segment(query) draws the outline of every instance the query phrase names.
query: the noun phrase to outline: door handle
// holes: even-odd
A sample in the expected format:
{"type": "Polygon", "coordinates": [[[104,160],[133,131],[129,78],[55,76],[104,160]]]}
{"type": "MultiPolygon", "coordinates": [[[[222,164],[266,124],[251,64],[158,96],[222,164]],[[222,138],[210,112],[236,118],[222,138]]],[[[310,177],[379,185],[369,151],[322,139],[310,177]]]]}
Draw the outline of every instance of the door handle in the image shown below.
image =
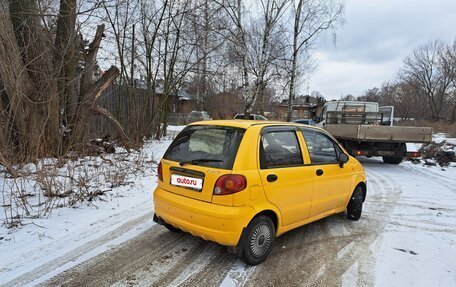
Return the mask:
{"type": "Polygon", "coordinates": [[[323,175],[323,173],[324,173],[322,169],[317,169],[316,171],[316,175],[319,176],[323,175]]]}
{"type": "Polygon", "coordinates": [[[274,174],[271,174],[267,175],[267,181],[270,182],[275,182],[278,178],[278,176],[274,174]]]}

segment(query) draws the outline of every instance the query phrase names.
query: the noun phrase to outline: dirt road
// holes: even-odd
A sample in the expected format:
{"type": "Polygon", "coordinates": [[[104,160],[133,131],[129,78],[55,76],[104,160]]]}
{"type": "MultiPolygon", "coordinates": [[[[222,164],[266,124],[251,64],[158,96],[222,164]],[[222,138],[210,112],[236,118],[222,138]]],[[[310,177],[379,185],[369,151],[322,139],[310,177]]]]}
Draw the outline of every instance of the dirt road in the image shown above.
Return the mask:
{"type": "Polygon", "coordinates": [[[66,271],[44,283],[43,286],[345,286],[373,286],[375,277],[372,271],[375,263],[370,248],[382,232],[387,224],[394,220],[391,212],[398,204],[404,188],[414,188],[403,181],[404,177],[414,178],[419,176],[442,188],[454,188],[453,181],[444,180],[429,173],[400,166],[386,165],[377,160],[364,159],[363,163],[368,176],[368,195],[361,220],[357,222],[348,221],[340,215],[335,215],[287,233],[278,238],[273,252],[265,263],[255,267],[249,267],[227,252],[222,246],[182,233],[172,233],[160,226],[155,225],[137,237],[84,263],[66,271]]]}

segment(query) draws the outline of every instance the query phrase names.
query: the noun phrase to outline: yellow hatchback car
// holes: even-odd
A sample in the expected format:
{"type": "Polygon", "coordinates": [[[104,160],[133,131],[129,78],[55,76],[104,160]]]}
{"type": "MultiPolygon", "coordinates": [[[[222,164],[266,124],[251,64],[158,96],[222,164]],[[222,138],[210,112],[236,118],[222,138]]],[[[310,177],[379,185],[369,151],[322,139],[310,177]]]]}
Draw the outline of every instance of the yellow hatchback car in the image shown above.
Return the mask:
{"type": "Polygon", "coordinates": [[[197,122],[187,126],[175,139],[167,150],[158,166],[158,185],[154,193],[155,212],[154,220],[172,231],[184,231],[228,247],[252,266],[263,262],[271,252],[276,237],[290,230],[333,214],[345,212],[348,219],[359,220],[367,191],[365,174],[361,164],[354,158],[348,155],[333,137],[319,128],[294,123],[236,120],[213,121],[197,122]]]}

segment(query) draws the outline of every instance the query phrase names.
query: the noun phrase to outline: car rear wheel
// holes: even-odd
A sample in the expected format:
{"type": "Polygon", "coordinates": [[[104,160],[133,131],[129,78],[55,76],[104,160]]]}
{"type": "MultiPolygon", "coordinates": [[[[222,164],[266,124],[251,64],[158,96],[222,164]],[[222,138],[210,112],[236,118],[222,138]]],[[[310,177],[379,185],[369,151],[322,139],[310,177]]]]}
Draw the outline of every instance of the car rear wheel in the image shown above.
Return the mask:
{"type": "Polygon", "coordinates": [[[262,216],[255,217],[249,224],[246,231],[246,235],[245,240],[243,245],[244,247],[243,258],[248,264],[252,265],[256,265],[261,263],[266,260],[266,259],[272,250],[275,239],[275,228],[273,223],[271,219],[267,216],[261,215],[262,216]]]}
{"type": "Polygon", "coordinates": [[[363,200],[364,200],[363,196],[363,192],[361,186],[357,186],[351,197],[347,207],[346,217],[350,220],[355,221],[359,220],[361,216],[362,210],[363,200]]]}

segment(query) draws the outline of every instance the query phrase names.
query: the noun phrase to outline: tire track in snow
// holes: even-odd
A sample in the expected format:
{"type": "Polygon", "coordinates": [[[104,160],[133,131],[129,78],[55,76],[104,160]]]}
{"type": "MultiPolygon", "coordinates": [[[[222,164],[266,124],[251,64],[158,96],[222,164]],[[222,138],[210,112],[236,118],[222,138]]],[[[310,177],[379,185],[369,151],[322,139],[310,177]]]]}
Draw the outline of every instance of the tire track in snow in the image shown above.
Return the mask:
{"type": "Polygon", "coordinates": [[[373,167],[366,170],[369,180],[367,203],[368,208],[364,208],[365,212],[360,221],[356,222],[347,221],[339,215],[335,215],[310,224],[289,232],[278,238],[273,252],[265,263],[257,266],[248,280],[245,286],[278,286],[282,285],[303,286],[341,286],[344,274],[349,271],[352,266],[356,265],[357,279],[356,286],[368,286],[373,285],[373,277],[371,273],[373,263],[370,246],[378,237],[386,225],[389,215],[401,193],[401,189],[392,178],[383,174],[381,169],[373,167]],[[382,219],[376,218],[382,213],[382,219]]]}
{"type": "Polygon", "coordinates": [[[174,282],[179,282],[179,283],[174,286],[184,286],[188,287],[195,286],[218,286],[224,277],[225,277],[235,260],[235,257],[227,252],[225,248],[221,248],[211,259],[208,264],[198,270],[198,272],[195,272],[188,276],[185,280],[180,282],[176,279],[174,282]]]}
{"type": "Polygon", "coordinates": [[[402,169],[415,174],[426,178],[438,183],[440,185],[442,185],[446,187],[450,190],[454,192],[456,192],[456,180],[445,179],[444,177],[440,177],[431,172],[423,170],[424,169],[418,169],[412,166],[408,167],[400,166],[402,169]]]}
{"type": "Polygon", "coordinates": [[[73,286],[108,286],[115,283],[124,281],[131,281],[135,273],[143,271],[151,272],[154,267],[158,267],[158,264],[165,266],[168,259],[182,253],[181,250],[186,249],[191,251],[192,247],[196,247],[195,243],[196,239],[188,235],[170,233],[162,227],[156,225],[138,237],[131,240],[125,244],[117,247],[89,261],[63,273],[47,282],[43,286],[54,286],[58,285],[73,286]]]}
{"type": "Polygon", "coordinates": [[[152,219],[153,213],[149,212],[135,219],[129,221],[107,234],[95,240],[93,240],[69,252],[50,262],[47,262],[36,268],[4,284],[4,286],[23,286],[48,273],[70,262],[75,261],[80,257],[92,250],[120,236],[130,230],[135,228],[146,221],[152,219]]]}
{"type": "Polygon", "coordinates": [[[291,231],[277,238],[275,248],[266,262],[255,267],[246,266],[243,262],[226,252],[223,247],[186,234],[177,234],[166,231],[161,227],[157,226],[138,237],[67,273],[63,276],[47,283],[51,285],[82,286],[87,285],[110,286],[219,286],[341,286],[347,274],[355,274],[349,278],[357,281],[351,285],[362,286],[373,286],[372,265],[373,258],[370,247],[390,221],[391,213],[401,195],[401,188],[389,174],[391,170],[383,164],[366,163],[366,172],[368,179],[368,193],[361,221],[351,222],[337,214],[291,231]]]}
{"type": "Polygon", "coordinates": [[[207,266],[213,258],[214,258],[221,248],[220,246],[198,239],[200,241],[196,248],[178,263],[172,266],[172,268],[162,277],[156,283],[157,286],[177,286],[186,280],[199,272],[207,266]]]}
{"type": "MultiPolygon", "coordinates": [[[[366,203],[374,203],[368,205],[368,212],[364,212],[364,218],[367,225],[358,227],[356,222],[350,226],[353,228],[364,230],[364,234],[357,236],[353,242],[346,246],[344,250],[341,250],[336,262],[345,267],[338,270],[337,274],[339,279],[343,279],[344,275],[351,272],[353,268],[356,273],[355,278],[356,282],[350,282],[350,285],[363,286],[372,286],[374,279],[372,273],[373,265],[374,265],[372,252],[370,246],[378,237],[386,226],[394,207],[393,203],[397,201],[402,191],[393,179],[379,171],[371,168],[366,168],[368,179],[371,184],[367,194],[366,203]],[[382,215],[382,220],[377,219],[375,215],[382,215]],[[368,196],[372,193],[372,199],[368,196]],[[375,201],[380,199],[381,203],[375,201]]],[[[343,280],[338,282],[339,287],[344,283],[343,280]]],[[[360,224],[364,221],[362,216],[360,224]]]]}

